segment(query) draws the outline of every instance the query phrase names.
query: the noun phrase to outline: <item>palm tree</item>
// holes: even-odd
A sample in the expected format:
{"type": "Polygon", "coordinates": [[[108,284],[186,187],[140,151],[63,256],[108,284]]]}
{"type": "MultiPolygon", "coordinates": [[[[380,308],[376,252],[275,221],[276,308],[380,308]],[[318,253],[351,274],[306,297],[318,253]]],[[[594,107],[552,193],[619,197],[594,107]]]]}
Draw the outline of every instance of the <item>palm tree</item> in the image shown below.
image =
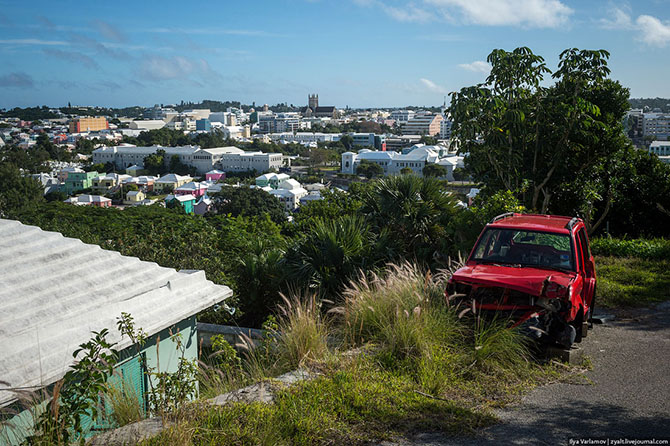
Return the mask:
{"type": "Polygon", "coordinates": [[[373,230],[378,234],[387,231],[396,247],[397,256],[424,261],[430,263],[436,252],[449,243],[449,229],[451,218],[457,211],[455,198],[443,188],[440,182],[433,178],[423,178],[411,175],[399,175],[378,180],[373,189],[367,193],[364,199],[363,212],[368,215],[373,230]]]}
{"type": "Polygon", "coordinates": [[[374,263],[373,254],[371,247],[373,238],[368,225],[363,217],[359,216],[345,215],[333,220],[317,219],[304,239],[295,246],[291,256],[292,276],[298,284],[320,290],[324,296],[333,298],[346,283],[350,279],[361,269],[366,269],[374,263]]]}

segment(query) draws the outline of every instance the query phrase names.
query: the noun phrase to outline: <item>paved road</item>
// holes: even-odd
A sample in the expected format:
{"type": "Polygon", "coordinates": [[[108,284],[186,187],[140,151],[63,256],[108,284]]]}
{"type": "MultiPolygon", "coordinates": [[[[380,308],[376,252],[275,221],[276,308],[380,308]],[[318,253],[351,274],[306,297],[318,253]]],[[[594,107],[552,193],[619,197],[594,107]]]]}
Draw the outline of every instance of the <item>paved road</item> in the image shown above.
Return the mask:
{"type": "Polygon", "coordinates": [[[556,384],[538,388],[526,395],[518,405],[498,412],[502,422],[489,428],[474,438],[448,438],[433,434],[422,434],[409,441],[400,441],[397,446],[432,446],[498,444],[570,444],[569,439],[590,438],[630,439],[655,438],[670,439],[670,301],[650,310],[616,311],[616,319],[603,325],[596,325],[582,344],[586,354],[591,358],[594,368],[586,374],[594,385],[556,384]]]}

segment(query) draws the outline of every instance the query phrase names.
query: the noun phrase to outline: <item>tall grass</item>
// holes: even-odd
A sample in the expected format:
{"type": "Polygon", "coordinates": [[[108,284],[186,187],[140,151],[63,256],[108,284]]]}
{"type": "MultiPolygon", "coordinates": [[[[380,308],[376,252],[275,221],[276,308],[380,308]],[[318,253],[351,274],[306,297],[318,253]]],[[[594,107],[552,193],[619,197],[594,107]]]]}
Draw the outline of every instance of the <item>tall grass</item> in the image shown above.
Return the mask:
{"type": "Polygon", "coordinates": [[[352,281],[343,293],[344,305],[334,311],[342,315],[342,329],[350,345],[360,345],[369,341],[377,343],[388,353],[397,358],[416,358],[430,356],[433,344],[450,344],[458,334],[459,328],[454,311],[446,305],[443,286],[429,274],[408,263],[397,265],[389,265],[383,273],[360,277],[358,281],[352,281]]]}
{"type": "Polygon", "coordinates": [[[140,402],[143,396],[138,395],[134,387],[128,381],[121,378],[112,382],[108,382],[105,387],[104,397],[106,402],[110,409],[110,417],[113,425],[120,427],[144,419],[145,415],[143,408],[140,402]]]}
{"type": "Polygon", "coordinates": [[[305,362],[324,360],[329,353],[328,345],[329,325],[322,315],[320,302],[314,294],[302,295],[296,294],[289,298],[282,295],[283,303],[279,307],[279,328],[276,334],[276,343],[279,357],[281,361],[291,368],[302,366],[305,362]]]}

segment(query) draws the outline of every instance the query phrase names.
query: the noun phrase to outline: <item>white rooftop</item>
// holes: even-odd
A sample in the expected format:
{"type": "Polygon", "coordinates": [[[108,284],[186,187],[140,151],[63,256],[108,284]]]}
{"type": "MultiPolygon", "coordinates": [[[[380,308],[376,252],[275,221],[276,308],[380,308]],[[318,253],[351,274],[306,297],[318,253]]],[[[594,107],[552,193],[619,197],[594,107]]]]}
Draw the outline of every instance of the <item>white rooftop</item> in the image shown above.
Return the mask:
{"type": "Polygon", "coordinates": [[[129,346],[128,337],[122,339],[116,328],[116,318],[126,311],[134,317],[136,325],[151,335],[218,303],[232,295],[230,288],[209,282],[202,271],[178,271],[130,257],[51,232],[15,221],[0,219],[0,345],[0,378],[8,384],[0,384],[0,408],[16,399],[16,393],[1,389],[39,387],[53,383],[64,375],[72,361],[72,352],[82,343],[90,339],[92,330],[109,329],[108,341],[120,343],[115,348],[122,349],[129,346]]]}

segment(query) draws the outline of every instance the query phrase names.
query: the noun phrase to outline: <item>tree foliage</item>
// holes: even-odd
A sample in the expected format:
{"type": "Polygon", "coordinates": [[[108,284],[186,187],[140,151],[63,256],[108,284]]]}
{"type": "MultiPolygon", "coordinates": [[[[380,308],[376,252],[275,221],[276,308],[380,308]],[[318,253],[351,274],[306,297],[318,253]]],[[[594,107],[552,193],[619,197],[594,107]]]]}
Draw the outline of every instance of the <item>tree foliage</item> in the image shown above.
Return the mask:
{"type": "Polygon", "coordinates": [[[284,209],[280,201],[275,197],[260,189],[245,187],[223,187],[221,191],[213,195],[214,205],[213,203],[214,212],[218,214],[247,217],[268,215],[272,221],[279,224],[286,221],[284,209]]]}
{"type": "Polygon", "coordinates": [[[552,74],[555,83],[547,88],[543,84],[544,76],[551,73],[541,56],[533,54],[529,48],[523,47],[512,51],[494,50],[487,58],[493,69],[485,83],[465,88],[453,94],[449,111],[454,121],[452,132],[461,142],[461,151],[471,155],[465,160],[475,179],[496,190],[511,190],[530,208],[545,213],[552,210],[552,201],[560,191],[580,176],[599,166],[623,147],[621,120],[627,108],[628,91],[618,83],[607,78],[610,71],[607,66],[608,52],[604,50],[588,50],[568,49],[561,53],[557,71],[552,74]]]}

